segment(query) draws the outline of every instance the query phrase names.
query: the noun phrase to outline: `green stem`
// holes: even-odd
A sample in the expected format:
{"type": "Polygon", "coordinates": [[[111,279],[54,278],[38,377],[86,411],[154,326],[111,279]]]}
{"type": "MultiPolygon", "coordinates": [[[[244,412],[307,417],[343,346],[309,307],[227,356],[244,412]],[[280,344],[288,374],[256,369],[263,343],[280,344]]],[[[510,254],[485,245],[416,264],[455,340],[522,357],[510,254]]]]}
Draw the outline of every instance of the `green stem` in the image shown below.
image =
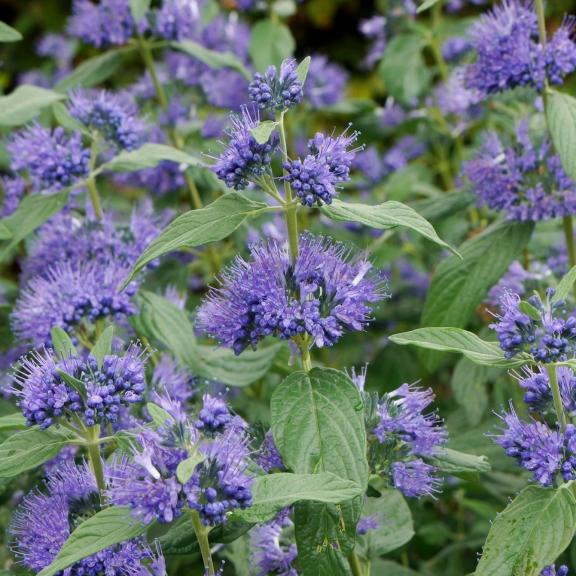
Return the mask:
{"type": "Polygon", "coordinates": [[[198,541],[205,570],[206,576],[215,576],[214,566],[211,554],[208,536],[208,532],[202,523],[198,512],[194,510],[190,510],[191,521],[198,541]]]}
{"type": "MultiPolygon", "coordinates": [[[[545,11],[544,0],[536,0],[535,4],[536,8],[538,23],[540,43],[541,43],[542,47],[545,47],[547,42],[547,33],[546,26],[545,11]]],[[[545,74],[544,83],[543,100],[545,111],[547,107],[547,94],[549,85],[548,80],[545,74]]]]}
{"type": "Polygon", "coordinates": [[[103,465],[100,452],[100,441],[99,443],[100,429],[98,425],[88,428],[86,435],[88,455],[91,468],[94,474],[99,492],[100,496],[101,505],[105,504],[106,485],[103,465]]]}
{"type": "MultiPolygon", "coordinates": [[[[88,189],[95,215],[98,220],[102,220],[103,214],[99,193],[96,185],[96,181],[94,175],[87,180],[86,185],[88,189]]],[[[94,135],[94,137],[91,148],[91,154],[89,164],[89,174],[93,174],[97,160],[98,152],[99,139],[97,135],[94,135]]]]}
{"type": "MultiPolygon", "coordinates": [[[[288,232],[289,245],[292,262],[296,261],[299,249],[298,224],[297,219],[296,206],[292,205],[293,196],[290,182],[284,181],[285,199],[287,205],[285,212],[285,216],[288,232]]],[[[287,147],[286,132],[284,124],[284,112],[278,114],[276,120],[278,124],[280,135],[280,144],[284,163],[288,161],[288,152],[287,147]]],[[[285,170],[283,175],[286,175],[285,170]]]]}
{"type": "MultiPolygon", "coordinates": [[[[137,41],[141,56],[146,68],[150,75],[156,94],[158,102],[163,110],[167,110],[169,103],[166,93],[158,77],[153,57],[148,42],[140,36],[137,41]]],[[[190,194],[192,204],[196,210],[203,207],[203,203],[196,185],[191,175],[188,171],[184,171],[184,175],[190,194]]],[[[173,128],[169,132],[169,137],[171,142],[174,147],[180,150],[184,147],[182,140],[173,128]]]]}
{"type": "Polygon", "coordinates": [[[302,360],[302,365],[305,372],[310,372],[312,368],[312,365],[307,338],[305,338],[300,345],[301,356],[302,360]]]}
{"type": "Polygon", "coordinates": [[[567,216],[563,218],[563,224],[566,244],[569,260],[570,267],[576,266],[576,253],[574,241],[574,234],[572,216],[567,216]]]}
{"type": "Polygon", "coordinates": [[[361,566],[360,561],[358,557],[355,552],[351,552],[348,557],[348,562],[353,575],[354,576],[365,576],[361,566]]]}
{"type": "Polygon", "coordinates": [[[566,424],[566,418],[559,386],[556,368],[554,365],[546,365],[546,369],[548,374],[551,391],[552,391],[553,401],[559,424],[562,431],[564,431],[566,424]]]}

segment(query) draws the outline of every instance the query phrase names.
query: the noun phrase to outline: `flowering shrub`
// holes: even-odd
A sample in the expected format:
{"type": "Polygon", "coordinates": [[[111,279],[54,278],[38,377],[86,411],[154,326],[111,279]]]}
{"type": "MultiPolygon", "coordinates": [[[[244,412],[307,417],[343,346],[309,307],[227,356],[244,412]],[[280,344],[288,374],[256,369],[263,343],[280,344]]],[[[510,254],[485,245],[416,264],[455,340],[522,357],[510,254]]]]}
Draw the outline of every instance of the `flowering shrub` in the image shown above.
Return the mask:
{"type": "Polygon", "coordinates": [[[279,0],[73,0],[70,12],[50,19],[59,29],[34,38],[35,11],[23,9],[0,26],[4,95],[0,97],[0,521],[0,567],[7,574],[106,576],[186,574],[254,576],[415,576],[568,576],[574,565],[576,515],[576,251],[572,218],[576,211],[576,101],[569,93],[576,69],[574,17],[544,0],[386,0],[370,12],[365,3],[279,0]],[[331,26],[332,43],[319,30],[331,26]]]}

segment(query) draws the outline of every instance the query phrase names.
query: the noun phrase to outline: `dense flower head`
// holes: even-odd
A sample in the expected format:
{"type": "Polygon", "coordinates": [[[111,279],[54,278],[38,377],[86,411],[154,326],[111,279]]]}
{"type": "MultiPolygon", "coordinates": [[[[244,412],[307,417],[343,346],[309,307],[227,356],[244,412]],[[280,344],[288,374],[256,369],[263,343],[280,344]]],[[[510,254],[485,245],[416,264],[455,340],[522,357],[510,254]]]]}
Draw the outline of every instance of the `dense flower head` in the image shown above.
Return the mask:
{"type": "Polygon", "coordinates": [[[44,428],[51,426],[60,417],[71,418],[74,413],[83,420],[86,426],[116,421],[121,407],[130,405],[142,400],[145,389],[144,364],[145,358],[140,347],[132,344],[123,356],[111,355],[105,356],[100,366],[91,354],[86,360],[76,356],[60,359],[50,350],[32,353],[22,358],[20,366],[14,377],[14,392],[18,399],[18,404],[29,425],[38,425],[44,428]],[[85,391],[84,395],[66,381],[61,372],[68,374],[83,383],[85,391]]]}
{"type": "Polygon", "coordinates": [[[330,346],[339,340],[345,330],[361,330],[369,323],[372,306],[386,296],[384,279],[373,273],[371,264],[366,259],[351,259],[347,248],[328,239],[305,234],[301,236],[300,253],[292,264],[287,248],[273,241],[264,242],[252,247],[249,262],[238,256],[232,266],[225,271],[222,280],[222,287],[212,290],[198,312],[198,328],[239,354],[249,346],[255,347],[265,336],[275,336],[285,340],[308,333],[316,347],[330,346]]]}
{"type": "Polygon", "coordinates": [[[441,49],[442,55],[447,62],[451,63],[456,62],[463,56],[469,52],[472,48],[470,42],[466,37],[460,36],[455,36],[446,40],[442,45],[441,49]]]}
{"type": "Polygon", "coordinates": [[[565,76],[576,70],[576,45],[570,37],[572,26],[570,20],[564,23],[545,47],[540,43],[539,38],[537,17],[532,3],[522,0],[505,0],[483,16],[471,28],[469,34],[471,43],[477,55],[476,61],[468,67],[467,78],[469,87],[477,89],[487,95],[512,89],[521,86],[529,86],[542,91],[546,77],[554,84],[561,84],[565,76]]]}
{"type": "MultiPolygon", "coordinates": [[[[524,400],[531,412],[535,412],[543,414],[551,407],[552,399],[552,395],[548,373],[543,367],[536,370],[525,368],[520,374],[516,375],[519,384],[525,391],[524,400]]],[[[556,368],[556,372],[562,401],[565,411],[570,415],[576,414],[576,376],[571,368],[561,366],[556,368]]]]}
{"type": "Polygon", "coordinates": [[[121,262],[112,260],[106,266],[96,261],[73,267],[68,263],[59,263],[48,269],[44,275],[34,276],[21,292],[11,316],[12,329],[18,340],[28,342],[35,346],[50,345],[52,328],[59,327],[73,335],[75,328],[85,321],[94,323],[101,318],[109,318],[116,322],[125,323],[126,318],[135,314],[137,309],[134,299],[138,286],[137,282],[133,282],[121,293],[119,289],[131,270],[131,266],[121,262]]]}
{"type": "Polygon", "coordinates": [[[279,73],[276,66],[271,66],[267,69],[266,74],[256,73],[248,89],[251,100],[261,109],[267,109],[280,111],[292,108],[301,102],[303,98],[303,86],[298,77],[297,72],[297,61],[291,57],[282,62],[279,73]]]}
{"type": "Polygon", "coordinates": [[[194,39],[198,34],[201,21],[201,3],[197,0],[163,0],[162,7],[154,13],[154,30],[157,35],[167,40],[175,40],[179,41],[189,39],[194,39]]]}
{"type": "MultiPolygon", "coordinates": [[[[73,13],[68,22],[68,31],[72,36],[98,48],[114,45],[125,45],[137,30],[131,12],[129,0],[101,0],[96,4],[90,0],[74,0],[72,9],[73,13]]],[[[142,32],[145,27],[141,24],[140,28],[142,32]]]]}
{"type": "Polygon", "coordinates": [[[369,19],[362,21],[360,25],[360,31],[370,42],[369,50],[364,60],[364,64],[366,68],[372,68],[383,56],[387,46],[386,27],[387,19],[383,16],[376,15],[369,19]]]}
{"type": "Polygon", "coordinates": [[[437,492],[440,481],[436,476],[437,469],[432,465],[425,462],[419,458],[405,461],[396,461],[391,464],[391,482],[393,486],[402,492],[405,496],[413,498],[419,498],[425,496],[432,496],[437,492]]]}
{"type": "Polygon", "coordinates": [[[252,477],[247,468],[249,460],[248,438],[242,429],[233,425],[211,442],[200,447],[200,451],[204,459],[196,468],[190,480],[185,486],[185,490],[189,506],[198,512],[202,523],[207,526],[212,526],[224,523],[228,513],[235,509],[243,509],[252,505],[252,495],[251,491],[252,477]]]}
{"type": "Polygon", "coordinates": [[[180,403],[184,404],[190,400],[195,393],[197,383],[197,379],[184,368],[179,365],[173,357],[168,354],[162,354],[154,367],[152,378],[152,401],[156,402],[156,399],[160,396],[167,396],[180,403]]]}
{"type": "Polygon", "coordinates": [[[207,102],[213,106],[229,110],[241,110],[242,106],[248,101],[248,84],[245,78],[238,71],[227,69],[214,70],[210,69],[201,74],[199,78],[199,83],[205,95],[207,102]]]}
{"type": "Polygon", "coordinates": [[[103,90],[98,92],[79,91],[71,94],[69,109],[71,115],[91,130],[96,131],[107,141],[119,149],[132,150],[136,149],[142,142],[144,134],[145,125],[138,117],[138,110],[134,102],[128,94],[116,94],[103,90]]]}
{"type": "Polygon", "coordinates": [[[295,562],[297,558],[297,550],[293,535],[293,524],[288,515],[280,513],[278,517],[253,529],[250,534],[250,538],[252,561],[259,568],[258,576],[266,576],[273,574],[280,576],[298,576],[298,572],[295,566],[295,562]]]}
{"type": "MultiPolygon", "coordinates": [[[[78,466],[70,462],[62,466],[51,478],[44,491],[33,491],[26,496],[15,513],[10,529],[14,542],[13,548],[16,555],[23,565],[36,573],[47,567],[56,557],[71,533],[81,521],[98,512],[98,490],[93,476],[87,465],[78,466]]],[[[73,564],[64,572],[72,576],[124,576],[128,574],[159,576],[165,576],[164,564],[161,556],[155,557],[143,539],[132,539],[105,549],[73,564]]],[[[107,473],[114,473],[108,468],[107,473]]]]}
{"type": "Polygon", "coordinates": [[[204,394],[203,399],[203,404],[198,415],[195,425],[197,429],[209,434],[218,433],[223,432],[225,428],[229,425],[233,417],[225,400],[219,396],[213,396],[209,394],[204,394]]]}
{"type": "Polygon", "coordinates": [[[515,145],[506,148],[495,133],[488,134],[481,149],[474,158],[464,164],[464,174],[470,182],[479,202],[499,211],[504,211],[510,220],[536,221],[567,216],[576,213],[576,184],[566,173],[562,167],[559,156],[554,153],[548,139],[544,139],[539,145],[535,145],[528,132],[527,122],[521,122],[518,127],[515,145]]]}
{"type": "Polygon", "coordinates": [[[278,141],[276,134],[272,134],[271,138],[265,144],[259,144],[251,133],[251,129],[255,128],[258,124],[258,119],[253,118],[248,109],[244,107],[241,116],[235,115],[231,116],[231,126],[227,133],[229,140],[225,149],[218,158],[212,169],[221,180],[225,182],[228,187],[238,190],[245,189],[251,181],[257,180],[269,170],[273,152],[277,149],[278,141]]]}
{"type": "Polygon", "coordinates": [[[34,122],[30,127],[16,133],[8,143],[7,148],[11,158],[11,168],[15,171],[25,171],[29,173],[34,187],[37,191],[55,191],[71,185],[88,174],[90,151],[82,145],[82,135],[78,133],[67,134],[63,128],[59,127],[52,131],[34,122]]]}
{"type": "Polygon", "coordinates": [[[2,190],[2,202],[0,212],[0,218],[6,218],[15,212],[19,205],[25,193],[25,182],[20,176],[16,176],[12,177],[6,177],[0,178],[0,186],[2,190]]]}
{"type": "Polygon", "coordinates": [[[448,80],[436,88],[434,95],[435,102],[441,112],[445,115],[453,115],[471,117],[478,116],[479,106],[483,99],[481,93],[477,90],[467,87],[465,83],[465,70],[461,67],[457,67],[452,72],[448,80]]]}
{"type": "Polygon", "coordinates": [[[250,26],[237,17],[237,14],[230,14],[227,16],[220,14],[214,18],[203,28],[201,42],[206,48],[220,52],[229,52],[234,54],[245,64],[249,64],[249,49],[251,33],[250,26]]]}
{"type": "Polygon", "coordinates": [[[286,469],[282,457],[277,448],[274,441],[271,430],[269,430],[264,436],[262,443],[257,452],[255,458],[256,462],[265,472],[269,473],[275,470],[278,471],[285,471],[286,469]]]}
{"type": "Polygon", "coordinates": [[[289,182],[296,195],[301,201],[302,205],[309,206],[327,204],[331,204],[340,184],[349,180],[350,168],[357,152],[363,148],[350,149],[351,145],[357,141],[360,132],[355,131],[349,132],[350,125],[343,133],[336,137],[324,135],[318,132],[308,143],[308,155],[303,159],[290,160],[284,163],[284,168],[286,172],[285,180],[289,182]]]}
{"type": "Polygon", "coordinates": [[[539,363],[546,363],[566,360],[576,349],[576,317],[567,314],[564,301],[552,301],[554,290],[548,290],[548,298],[544,301],[537,295],[530,297],[527,301],[540,317],[535,319],[522,310],[520,297],[516,293],[508,292],[503,295],[500,304],[501,313],[497,317],[497,321],[490,326],[497,334],[501,348],[509,359],[522,352],[529,352],[539,363]]]}
{"type": "Polygon", "coordinates": [[[306,82],[304,88],[304,95],[312,108],[321,108],[331,106],[340,102],[343,98],[345,89],[348,79],[348,74],[342,67],[337,64],[330,62],[325,55],[318,54],[312,56],[306,82]]]}

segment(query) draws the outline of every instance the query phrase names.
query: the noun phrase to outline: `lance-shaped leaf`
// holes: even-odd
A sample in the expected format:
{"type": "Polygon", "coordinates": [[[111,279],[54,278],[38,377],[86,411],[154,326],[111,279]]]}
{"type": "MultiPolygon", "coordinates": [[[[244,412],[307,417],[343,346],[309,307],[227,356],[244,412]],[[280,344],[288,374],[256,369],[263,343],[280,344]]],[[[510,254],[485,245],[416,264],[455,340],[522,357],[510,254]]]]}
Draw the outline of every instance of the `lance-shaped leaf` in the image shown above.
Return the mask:
{"type": "Polygon", "coordinates": [[[44,109],[65,98],[64,95],[54,91],[30,85],[21,85],[9,95],[0,97],[0,126],[9,127],[20,126],[30,121],[44,109]]]}
{"type": "Polygon", "coordinates": [[[58,92],[68,92],[73,89],[81,87],[88,88],[100,84],[113,75],[119,68],[122,63],[123,55],[136,49],[130,46],[108,51],[102,54],[84,61],[77,67],[70,74],[59,81],[55,88],[58,92]]]}
{"type": "Polygon", "coordinates": [[[5,22],[0,21],[0,43],[7,43],[20,41],[23,38],[20,32],[9,26],[5,22]]]}
{"type": "Polygon", "coordinates": [[[571,178],[576,179],[576,99],[570,95],[553,90],[549,90],[547,96],[546,116],[548,125],[554,145],[560,156],[564,168],[566,172],[571,178]]]}

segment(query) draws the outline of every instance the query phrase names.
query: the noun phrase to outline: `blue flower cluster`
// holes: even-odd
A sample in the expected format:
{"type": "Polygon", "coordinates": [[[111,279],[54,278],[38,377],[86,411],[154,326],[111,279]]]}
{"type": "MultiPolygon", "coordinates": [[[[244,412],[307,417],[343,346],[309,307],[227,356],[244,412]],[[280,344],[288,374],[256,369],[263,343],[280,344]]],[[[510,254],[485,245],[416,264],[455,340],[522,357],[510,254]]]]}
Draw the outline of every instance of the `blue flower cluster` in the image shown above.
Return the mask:
{"type": "Polygon", "coordinates": [[[420,497],[433,494],[437,491],[439,483],[436,467],[426,462],[426,458],[433,457],[436,449],[444,444],[448,434],[434,411],[425,413],[434,400],[434,395],[431,389],[426,390],[405,384],[394,391],[386,394],[379,400],[377,414],[377,423],[371,431],[380,446],[374,457],[376,469],[387,477],[393,486],[409,497],[420,497]],[[379,459],[383,453],[385,460],[379,459]]]}
{"type": "Polygon", "coordinates": [[[552,84],[561,84],[566,76],[576,70],[576,45],[571,37],[573,24],[567,20],[543,48],[539,38],[537,17],[532,3],[522,0],[506,0],[482,16],[471,28],[469,34],[472,45],[477,55],[476,61],[468,67],[467,74],[468,87],[480,90],[485,95],[497,93],[523,86],[528,86],[541,91],[544,87],[546,76],[552,84]]]}
{"type": "Polygon", "coordinates": [[[16,211],[20,202],[24,195],[25,191],[25,183],[23,179],[17,175],[13,177],[8,177],[0,178],[0,185],[3,191],[2,202],[0,213],[0,218],[6,218],[16,211]]]}
{"type": "Polygon", "coordinates": [[[84,92],[76,92],[71,95],[69,109],[71,115],[91,130],[97,131],[103,138],[121,150],[134,150],[142,143],[145,125],[138,117],[138,110],[135,104],[127,94],[117,95],[103,90],[96,93],[84,92]]]}
{"type": "Polygon", "coordinates": [[[348,134],[348,129],[336,137],[326,136],[319,132],[308,143],[309,154],[303,160],[299,159],[287,161],[284,165],[286,173],[285,180],[290,183],[297,196],[305,206],[331,204],[338,185],[349,180],[350,168],[357,151],[363,148],[349,149],[352,144],[358,139],[359,134],[356,130],[348,134]]]}
{"type": "Polygon", "coordinates": [[[539,146],[535,145],[529,135],[527,122],[523,121],[519,124],[516,137],[516,144],[506,148],[495,133],[490,133],[486,136],[484,144],[476,157],[464,164],[464,174],[470,182],[479,202],[493,209],[505,212],[508,218],[513,220],[536,221],[567,216],[576,213],[576,184],[566,173],[562,167],[560,159],[553,151],[548,140],[544,139],[539,146]]]}
{"type": "Polygon", "coordinates": [[[279,73],[275,66],[270,66],[267,70],[265,74],[255,73],[248,89],[251,100],[261,109],[275,110],[282,111],[292,108],[299,104],[302,100],[304,95],[303,86],[298,77],[297,72],[297,64],[295,59],[289,58],[282,62],[279,73]]]}
{"type": "MultiPolygon", "coordinates": [[[[33,491],[25,496],[14,515],[9,531],[16,539],[14,551],[24,566],[36,573],[49,566],[56,557],[78,522],[98,512],[96,504],[98,492],[93,474],[87,465],[77,466],[73,462],[62,465],[50,478],[45,492],[33,491]]],[[[128,574],[137,574],[141,576],[165,576],[165,562],[161,555],[155,556],[143,539],[133,539],[107,548],[76,563],[66,569],[66,574],[73,576],[124,576],[128,574]]],[[[118,470],[113,466],[106,470],[108,476],[115,474],[118,470]]]]}
{"type": "Polygon", "coordinates": [[[576,351],[576,317],[566,313],[564,301],[551,301],[554,291],[550,289],[545,302],[537,294],[528,299],[528,303],[540,318],[535,318],[522,310],[520,296],[511,292],[505,293],[500,302],[501,312],[491,327],[497,334],[501,347],[508,359],[522,352],[530,353],[536,361],[542,363],[547,363],[565,360],[576,351]]]}
{"type": "Polygon", "coordinates": [[[90,150],[83,146],[81,134],[77,133],[67,134],[65,130],[59,127],[52,131],[36,123],[15,134],[7,145],[7,149],[11,157],[11,167],[15,172],[24,171],[29,172],[35,191],[56,191],[74,184],[77,180],[87,176],[90,157],[90,150]]]}
{"type": "Polygon", "coordinates": [[[249,346],[255,347],[266,336],[274,336],[285,340],[307,334],[317,347],[330,346],[337,342],[346,330],[362,330],[370,320],[371,306],[386,297],[384,279],[371,272],[372,265],[364,259],[351,260],[345,247],[322,237],[302,234],[299,256],[293,265],[287,248],[273,241],[252,246],[250,262],[238,256],[233,264],[223,275],[223,287],[212,290],[198,312],[198,328],[239,354],[249,346]]]}
{"type": "Polygon", "coordinates": [[[195,424],[196,428],[208,434],[219,433],[223,432],[233,418],[227,404],[223,398],[206,394],[203,397],[203,404],[195,424]]]}
{"type": "Polygon", "coordinates": [[[228,133],[230,139],[226,148],[213,166],[213,170],[219,178],[225,182],[228,187],[238,190],[246,188],[250,183],[255,181],[269,171],[272,156],[278,145],[278,138],[274,133],[265,144],[259,144],[251,133],[251,129],[255,128],[258,124],[258,120],[253,118],[247,108],[242,108],[242,116],[231,116],[232,125],[228,133]]]}
{"type": "Polygon", "coordinates": [[[293,523],[287,513],[280,513],[276,518],[269,522],[255,527],[250,534],[251,555],[254,565],[258,567],[258,576],[267,576],[271,574],[277,574],[283,576],[299,576],[296,568],[297,552],[297,547],[291,536],[293,529],[293,523]]]}
{"type": "Polygon", "coordinates": [[[79,357],[57,359],[52,351],[46,350],[22,358],[20,366],[14,377],[13,393],[18,397],[18,404],[29,425],[38,425],[45,429],[52,425],[61,417],[70,419],[74,413],[80,417],[86,426],[116,421],[121,407],[141,401],[146,387],[144,371],[145,356],[139,346],[131,345],[123,356],[112,355],[106,356],[100,367],[94,357],[90,356],[85,360],[79,357]],[[67,382],[62,372],[71,376],[83,384],[84,391],[78,390],[67,382]]]}
{"type": "MultiPolygon", "coordinates": [[[[552,396],[548,374],[545,369],[541,368],[537,370],[525,369],[522,374],[517,377],[519,384],[525,391],[524,400],[531,412],[536,412],[544,414],[551,408],[552,400],[552,396]]],[[[570,415],[576,414],[576,376],[570,368],[562,366],[556,368],[557,377],[564,410],[570,415]]]]}

